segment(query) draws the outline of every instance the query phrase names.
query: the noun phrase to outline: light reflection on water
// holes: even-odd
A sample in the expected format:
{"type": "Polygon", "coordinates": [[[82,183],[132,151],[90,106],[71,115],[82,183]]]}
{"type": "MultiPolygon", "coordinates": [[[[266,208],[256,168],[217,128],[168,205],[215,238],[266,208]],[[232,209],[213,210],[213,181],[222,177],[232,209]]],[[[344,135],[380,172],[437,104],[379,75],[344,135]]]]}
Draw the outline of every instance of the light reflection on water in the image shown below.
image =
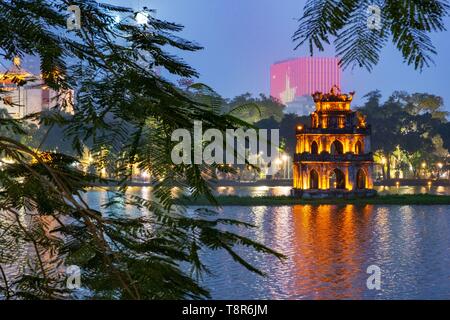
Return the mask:
{"type": "Polygon", "coordinates": [[[450,206],[355,206],[351,205],[337,206],[326,205],[316,206],[305,206],[297,205],[280,207],[225,207],[221,213],[228,218],[235,218],[257,224],[257,228],[241,233],[269,246],[285,254],[288,258],[283,264],[274,258],[261,255],[246,249],[238,251],[246,258],[268,274],[267,278],[258,277],[237,265],[224,252],[209,252],[203,256],[215,272],[216,277],[205,277],[204,282],[216,299],[399,299],[427,298],[450,299],[450,206]],[[366,286],[367,274],[367,267],[373,264],[379,266],[382,272],[381,291],[368,290],[366,286]]]}
{"type": "MultiPolygon", "coordinates": [[[[268,187],[264,186],[248,187],[241,186],[237,187],[228,186],[230,187],[220,187],[216,188],[216,193],[220,195],[256,196],[286,196],[290,195],[291,187],[286,186],[268,187]]],[[[450,187],[446,186],[433,186],[429,187],[423,186],[398,186],[400,187],[392,186],[378,186],[374,188],[378,193],[383,195],[390,194],[427,194],[425,193],[440,195],[450,195],[450,187]]]]}
{"type": "MultiPolygon", "coordinates": [[[[203,282],[215,299],[422,299],[450,299],[450,206],[403,206],[369,205],[362,206],[348,205],[295,205],[276,207],[257,206],[251,207],[232,206],[219,210],[220,218],[231,218],[252,223],[257,227],[250,229],[230,229],[264,244],[286,255],[288,259],[283,263],[272,257],[266,256],[245,248],[239,248],[238,252],[248,261],[267,273],[268,277],[260,277],[248,271],[233,261],[227,253],[220,251],[208,251],[201,255],[215,276],[205,276],[203,282]],[[374,264],[382,270],[381,291],[367,290],[367,267],[374,264]]],[[[92,191],[87,194],[87,201],[96,208],[108,200],[106,192],[92,191]]],[[[130,192],[148,199],[152,196],[151,191],[131,187],[130,192]]],[[[126,212],[131,216],[139,213],[134,209],[126,207],[126,212]]],[[[194,207],[188,209],[188,214],[193,214],[194,207]]],[[[287,187],[280,187],[276,192],[283,191],[287,187]]],[[[265,192],[269,190],[258,189],[265,192]]]]}

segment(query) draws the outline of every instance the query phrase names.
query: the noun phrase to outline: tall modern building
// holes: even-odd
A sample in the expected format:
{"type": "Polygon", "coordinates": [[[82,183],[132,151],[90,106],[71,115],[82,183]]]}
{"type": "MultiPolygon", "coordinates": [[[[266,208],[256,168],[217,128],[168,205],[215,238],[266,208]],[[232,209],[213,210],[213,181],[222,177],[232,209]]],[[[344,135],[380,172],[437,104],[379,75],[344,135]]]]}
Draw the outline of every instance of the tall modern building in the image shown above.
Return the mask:
{"type": "Polygon", "coordinates": [[[341,70],[338,63],[339,59],[334,57],[330,58],[326,57],[300,57],[277,62],[271,66],[270,75],[271,79],[270,86],[270,90],[271,96],[285,104],[289,104],[298,98],[306,95],[310,96],[316,92],[328,92],[334,85],[340,88],[341,82],[341,70]]]}

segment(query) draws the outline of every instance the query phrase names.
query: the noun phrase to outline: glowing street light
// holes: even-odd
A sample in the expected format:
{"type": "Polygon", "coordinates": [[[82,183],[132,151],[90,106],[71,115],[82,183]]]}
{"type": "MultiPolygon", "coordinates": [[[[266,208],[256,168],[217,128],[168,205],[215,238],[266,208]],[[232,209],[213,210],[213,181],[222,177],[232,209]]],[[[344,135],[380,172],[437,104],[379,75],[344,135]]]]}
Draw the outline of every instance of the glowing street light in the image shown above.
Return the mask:
{"type": "Polygon", "coordinates": [[[285,153],[282,157],[283,162],[285,163],[284,166],[284,178],[286,178],[286,174],[287,174],[287,178],[289,178],[290,174],[290,170],[289,161],[290,157],[286,154],[285,153]]]}
{"type": "Polygon", "coordinates": [[[439,179],[441,175],[441,171],[443,167],[443,163],[442,162],[438,162],[437,165],[438,168],[437,177],[439,179]]]}
{"type": "Polygon", "coordinates": [[[143,25],[143,24],[147,24],[149,19],[148,16],[148,14],[144,12],[138,12],[136,15],[135,19],[137,23],[143,25]]]}
{"type": "Polygon", "coordinates": [[[148,171],[142,171],[141,176],[144,180],[148,179],[150,175],[149,175],[148,171]]]}

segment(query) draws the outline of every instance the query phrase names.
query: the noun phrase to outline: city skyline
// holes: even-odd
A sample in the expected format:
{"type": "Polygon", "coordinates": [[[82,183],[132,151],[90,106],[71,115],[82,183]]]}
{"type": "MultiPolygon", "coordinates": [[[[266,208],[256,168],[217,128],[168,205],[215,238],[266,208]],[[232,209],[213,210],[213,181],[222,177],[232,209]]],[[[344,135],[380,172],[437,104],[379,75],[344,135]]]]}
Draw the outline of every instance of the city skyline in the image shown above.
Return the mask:
{"type": "MultiPolygon", "coordinates": [[[[201,0],[190,2],[175,0],[169,2],[158,0],[112,0],[110,3],[138,8],[145,6],[156,10],[156,17],[184,25],[185,29],[180,35],[203,46],[205,50],[195,53],[185,53],[180,55],[186,62],[196,68],[200,75],[199,81],[209,85],[225,98],[231,98],[247,91],[255,95],[261,93],[270,94],[270,65],[277,61],[296,57],[309,55],[307,46],[294,50],[295,45],[291,38],[298,25],[297,20],[301,15],[305,1],[286,0],[282,6],[270,0],[260,0],[216,2],[201,0]],[[192,15],[193,10],[196,14],[192,15]]],[[[382,92],[384,101],[393,91],[402,90],[410,92],[427,92],[444,97],[445,110],[450,111],[450,93],[447,89],[446,78],[450,71],[450,63],[444,54],[450,50],[448,41],[449,31],[433,34],[431,38],[437,49],[437,54],[434,58],[435,64],[421,73],[406,65],[397,49],[389,45],[383,50],[380,61],[371,73],[359,68],[343,70],[342,91],[356,91],[354,106],[360,106],[364,100],[363,96],[370,91],[378,89],[382,92]]],[[[335,56],[334,49],[330,46],[316,56],[335,56]]],[[[446,21],[448,26],[450,21],[447,16],[446,21]]]]}
{"type": "Polygon", "coordinates": [[[158,312],[176,319],[203,317],[219,318],[272,317],[285,310],[281,300],[441,300],[450,299],[450,113],[443,108],[443,99],[450,100],[448,89],[447,31],[429,38],[430,30],[444,30],[444,17],[450,17],[450,0],[386,0],[369,4],[364,0],[336,1],[323,0],[283,1],[256,0],[236,1],[86,0],[82,1],[46,0],[38,1],[0,1],[0,15],[5,30],[0,43],[0,300],[124,301],[139,300],[157,301],[158,312]],[[322,47],[322,42],[334,44],[342,57],[338,58],[331,46],[311,58],[306,49],[322,47]],[[341,71],[341,64],[360,63],[373,73],[356,68],[341,71]],[[436,65],[427,69],[436,46],[436,65]],[[297,51],[292,50],[298,44],[307,44],[297,51]]]}

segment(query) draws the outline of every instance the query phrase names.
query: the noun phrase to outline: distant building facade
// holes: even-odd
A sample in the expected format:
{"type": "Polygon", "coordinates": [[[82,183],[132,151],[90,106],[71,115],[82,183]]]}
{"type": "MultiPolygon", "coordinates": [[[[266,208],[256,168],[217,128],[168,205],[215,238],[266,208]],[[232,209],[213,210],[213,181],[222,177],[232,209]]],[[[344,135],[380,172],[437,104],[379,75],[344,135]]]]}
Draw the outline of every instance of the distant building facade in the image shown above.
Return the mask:
{"type": "Polygon", "coordinates": [[[338,58],[330,57],[299,57],[278,62],[272,65],[270,71],[270,95],[286,105],[297,102],[299,97],[310,96],[316,92],[326,92],[333,86],[341,87],[341,71],[338,58]]]}
{"type": "Polygon", "coordinates": [[[39,75],[35,75],[22,68],[20,58],[15,58],[12,66],[7,70],[0,73],[0,89],[2,92],[0,96],[0,109],[4,109],[13,119],[20,119],[30,114],[39,112],[50,109],[61,102],[61,98],[57,91],[49,89],[39,75]]]}

